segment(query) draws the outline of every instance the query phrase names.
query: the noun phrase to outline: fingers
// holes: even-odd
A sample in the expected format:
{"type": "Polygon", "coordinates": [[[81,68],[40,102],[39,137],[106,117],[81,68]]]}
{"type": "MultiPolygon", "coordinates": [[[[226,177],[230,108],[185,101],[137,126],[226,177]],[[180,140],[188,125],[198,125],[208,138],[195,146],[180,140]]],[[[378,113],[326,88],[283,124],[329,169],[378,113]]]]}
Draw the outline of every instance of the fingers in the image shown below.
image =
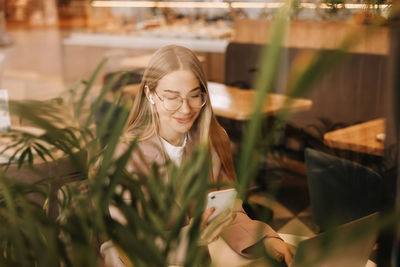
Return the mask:
{"type": "Polygon", "coordinates": [[[294,256],[296,251],[296,247],[293,246],[289,244],[285,243],[286,247],[286,252],[284,254],[284,259],[286,264],[290,267],[292,263],[293,259],[293,255],[294,256]]]}
{"type": "Polygon", "coordinates": [[[202,219],[201,226],[204,228],[207,224],[208,220],[213,213],[214,213],[215,209],[215,207],[210,207],[212,208],[209,208],[204,211],[202,215],[202,219]]]}
{"type": "Polygon", "coordinates": [[[292,263],[293,256],[295,251],[295,247],[292,246],[277,238],[272,237],[270,238],[266,238],[264,242],[268,254],[274,258],[279,261],[283,261],[284,260],[289,267],[292,263]]]}
{"type": "Polygon", "coordinates": [[[286,243],[289,249],[292,256],[294,256],[296,252],[296,247],[292,245],[286,243]]]}
{"type": "Polygon", "coordinates": [[[235,219],[236,215],[235,213],[231,213],[231,211],[227,210],[216,216],[209,224],[208,222],[205,228],[204,226],[200,239],[201,239],[200,244],[207,244],[217,239],[220,234],[227,225],[231,224],[234,219],[235,219]]]}

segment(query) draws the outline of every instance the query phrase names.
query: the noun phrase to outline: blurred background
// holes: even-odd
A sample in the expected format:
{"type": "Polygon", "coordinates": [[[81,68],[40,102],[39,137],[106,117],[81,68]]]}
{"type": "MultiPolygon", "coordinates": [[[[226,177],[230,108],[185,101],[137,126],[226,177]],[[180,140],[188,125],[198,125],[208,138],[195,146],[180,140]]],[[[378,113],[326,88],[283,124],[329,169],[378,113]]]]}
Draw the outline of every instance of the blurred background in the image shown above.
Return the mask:
{"type": "MultiPolygon", "coordinates": [[[[357,169],[360,165],[383,176],[377,191],[374,182],[363,188],[349,179],[337,179],[337,192],[331,190],[332,196],[324,201],[331,203],[334,197],[340,198],[350,192],[350,197],[342,202],[361,204],[371,190],[375,192],[367,211],[393,208],[395,198],[398,143],[393,112],[398,106],[393,97],[398,81],[394,79],[398,64],[398,31],[388,23],[394,4],[389,0],[315,0],[305,1],[295,0],[289,19],[289,27],[283,42],[284,49],[274,86],[274,93],[284,93],[291,72],[306,65],[312,56],[319,53],[331,61],[319,79],[305,95],[299,96],[313,104],[292,113],[282,134],[274,144],[272,152],[265,156],[254,185],[253,198],[261,203],[270,198],[264,191],[277,188],[276,202],[267,213],[271,215],[268,221],[279,232],[312,237],[321,230],[321,224],[314,220],[327,214],[314,214],[311,201],[322,203],[310,190],[310,178],[321,163],[322,154],[305,153],[307,147],[347,161],[327,171],[325,177],[344,177],[350,168],[356,168],[359,177],[364,170],[357,169]],[[335,63],[336,48],[346,39],[353,42],[339,63],[335,63]],[[351,162],[349,166],[341,170],[340,165],[351,162]],[[359,186],[357,190],[350,186],[359,186]]],[[[284,2],[272,1],[144,1],[34,0],[0,0],[0,88],[7,89],[11,100],[35,99],[39,100],[56,97],[82,79],[86,79],[103,58],[109,58],[94,84],[99,87],[116,72],[123,70],[132,73],[129,84],[138,84],[152,51],[169,44],[183,45],[193,50],[199,56],[209,81],[236,87],[241,90],[253,89],[263,45],[268,45],[268,38],[277,10],[284,2]]],[[[230,136],[235,157],[239,152],[238,145],[242,139],[244,120],[218,117],[230,136]]],[[[12,118],[12,124],[18,124],[17,120],[12,118]]]]}
{"type": "MultiPolygon", "coordinates": [[[[171,43],[186,45],[205,57],[204,66],[210,81],[225,82],[225,53],[229,42],[265,43],[274,12],[282,3],[275,1],[179,1],[117,1],[59,0],[0,0],[0,15],[1,86],[13,91],[11,98],[37,98],[55,95],[66,86],[70,85],[94,68],[104,56],[110,57],[106,71],[113,71],[131,67],[126,57],[150,53],[161,46],[171,43]]],[[[325,2],[317,1],[297,2],[291,18],[292,22],[290,32],[285,41],[286,47],[323,48],[334,48],[344,35],[349,24],[364,24],[377,17],[387,17],[391,5],[382,0],[376,3],[353,1],[332,0],[325,2]]],[[[385,55],[388,51],[387,29],[377,31],[375,38],[360,42],[354,50],[358,52],[385,55]]]]}

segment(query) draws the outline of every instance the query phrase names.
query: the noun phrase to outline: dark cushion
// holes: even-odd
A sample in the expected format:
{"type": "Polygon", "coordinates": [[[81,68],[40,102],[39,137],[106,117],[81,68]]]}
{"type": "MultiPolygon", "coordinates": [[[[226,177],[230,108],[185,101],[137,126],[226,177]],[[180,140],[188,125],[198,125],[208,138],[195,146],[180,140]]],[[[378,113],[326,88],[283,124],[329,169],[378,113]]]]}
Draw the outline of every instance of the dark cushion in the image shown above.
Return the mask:
{"type": "MultiPolygon", "coordinates": [[[[141,83],[142,78],[144,71],[143,69],[135,69],[137,70],[128,71],[124,72],[124,74],[116,80],[112,86],[111,91],[116,92],[120,90],[124,85],[134,84],[138,84],[141,83]]],[[[106,74],[103,78],[103,84],[105,85],[116,75],[123,73],[123,71],[118,71],[120,72],[111,72],[106,74]]]]}
{"type": "Polygon", "coordinates": [[[313,149],[307,148],[305,151],[305,159],[308,183],[312,212],[315,222],[320,228],[323,231],[331,227],[363,217],[379,210],[382,204],[383,198],[383,183],[381,175],[370,169],[357,163],[330,155],[313,149]]]}
{"type": "Polygon", "coordinates": [[[259,68],[259,63],[263,45],[258,44],[244,43],[237,43],[233,42],[228,45],[226,52],[225,69],[225,84],[242,88],[243,89],[252,89],[255,76],[259,68]]]}

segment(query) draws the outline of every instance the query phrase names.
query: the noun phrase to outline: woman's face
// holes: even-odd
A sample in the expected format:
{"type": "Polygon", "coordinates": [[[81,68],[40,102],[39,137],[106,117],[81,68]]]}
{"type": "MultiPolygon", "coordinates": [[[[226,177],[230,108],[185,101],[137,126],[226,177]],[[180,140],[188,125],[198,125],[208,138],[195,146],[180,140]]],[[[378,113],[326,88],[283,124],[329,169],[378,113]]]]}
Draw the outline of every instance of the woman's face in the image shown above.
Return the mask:
{"type": "Polygon", "coordinates": [[[159,81],[155,91],[151,93],[154,104],[159,116],[160,122],[160,136],[173,144],[182,140],[184,134],[190,130],[193,124],[200,113],[202,107],[192,108],[186,99],[198,97],[201,92],[202,92],[200,84],[198,80],[192,72],[187,70],[177,70],[179,71],[174,71],[166,75],[161,79],[159,81]],[[162,100],[175,101],[180,97],[184,100],[181,106],[175,111],[168,110],[162,100]]]}

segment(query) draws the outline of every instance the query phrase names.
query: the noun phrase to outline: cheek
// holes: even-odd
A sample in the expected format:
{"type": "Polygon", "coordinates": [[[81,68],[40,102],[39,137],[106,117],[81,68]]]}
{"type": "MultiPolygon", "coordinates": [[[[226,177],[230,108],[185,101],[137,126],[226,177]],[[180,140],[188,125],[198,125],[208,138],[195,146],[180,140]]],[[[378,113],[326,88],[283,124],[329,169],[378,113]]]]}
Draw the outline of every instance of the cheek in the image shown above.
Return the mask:
{"type": "Polygon", "coordinates": [[[165,110],[162,106],[157,103],[155,106],[155,110],[157,113],[160,119],[161,124],[162,122],[170,119],[174,112],[169,111],[165,110]]]}

